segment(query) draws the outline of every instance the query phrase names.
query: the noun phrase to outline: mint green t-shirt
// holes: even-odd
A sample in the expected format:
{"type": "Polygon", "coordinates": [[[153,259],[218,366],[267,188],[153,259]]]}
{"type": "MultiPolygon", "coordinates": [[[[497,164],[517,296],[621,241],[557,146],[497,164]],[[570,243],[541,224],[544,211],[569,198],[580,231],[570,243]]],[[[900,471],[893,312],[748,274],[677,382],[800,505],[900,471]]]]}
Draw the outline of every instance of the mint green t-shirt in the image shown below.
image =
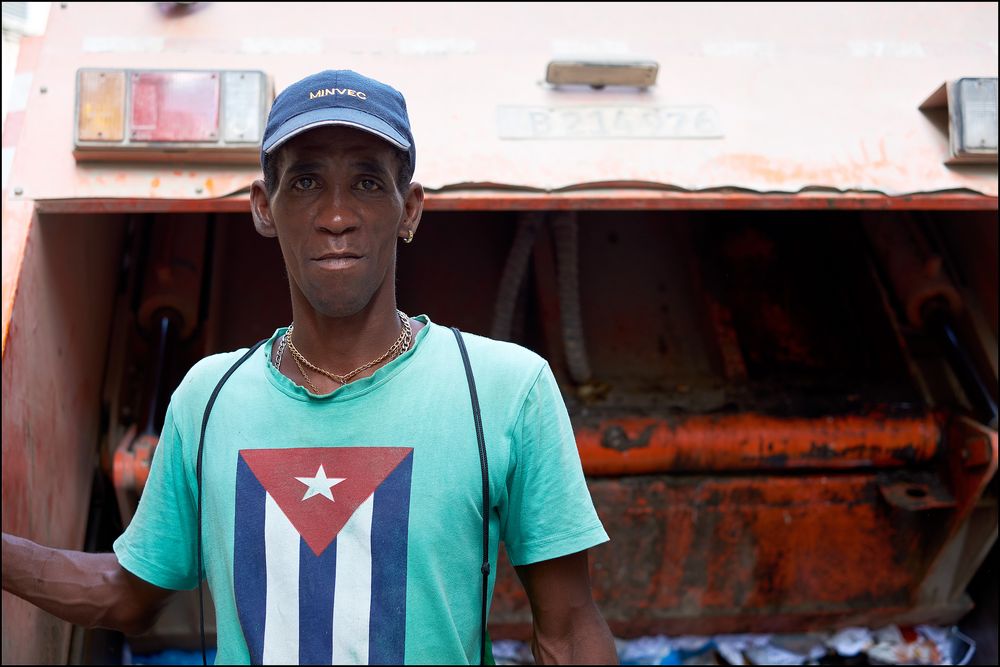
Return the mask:
{"type": "MultiPolygon", "coordinates": [[[[426,321],[411,350],[367,377],[318,397],[279,373],[268,358],[282,328],[229,378],[214,405],[204,444],[203,533],[206,576],[216,604],[219,663],[459,663],[478,662],[482,573],[482,472],[466,374],[453,332],[426,321]]],[[[581,551],[608,540],[587,490],[572,428],[559,390],[545,359],[519,346],[464,334],[476,381],[487,448],[490,489],[490,562],[495,564],[501,538],[514,565],[524,565],[581,551]]],[[[122,566],[151,584],[170,589],[192,589],[198,585],[196,456],[204,409],[217,381],[244,352],[210,356],[194,366],[173,395],[136,517],[113,547],[122,566]]],[[[495,581],[495,566],[490,577],[489,598],[495,581]]]]}

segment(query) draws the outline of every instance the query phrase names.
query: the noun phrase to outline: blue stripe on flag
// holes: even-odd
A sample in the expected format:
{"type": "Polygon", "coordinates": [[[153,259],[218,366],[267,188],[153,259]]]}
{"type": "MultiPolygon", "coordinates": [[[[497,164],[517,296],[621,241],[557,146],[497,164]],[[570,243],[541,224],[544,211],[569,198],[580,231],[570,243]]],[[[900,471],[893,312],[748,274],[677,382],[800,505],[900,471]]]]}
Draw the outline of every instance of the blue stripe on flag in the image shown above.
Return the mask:
{"type": "Polygon", "coordinates": [[[315,555],[304,539],[300,541],[299,590],[299,654],[300,664],[332,664],[333,640],[333,611],[335,586],[337,541],[333,541],[319,556],[315,555]]]}
{"type": "Polygon", "coordinates": [[[237,601],[237,608],[252,664],[263,664],[263,655],[266,603],[265,518],[265,506],[266,492],[243,458],[238,456],[236,492],[236,522],[234,538],[234,579],[237,601]]]}
{"type": "Polygon", "coordinates": [[[405,655],[405,638],[408,522],[412,465],[412,452],[410,452],[375,492],[372,522],[372,599],[369,627],[369,664],[403,664],[405,655]]]}

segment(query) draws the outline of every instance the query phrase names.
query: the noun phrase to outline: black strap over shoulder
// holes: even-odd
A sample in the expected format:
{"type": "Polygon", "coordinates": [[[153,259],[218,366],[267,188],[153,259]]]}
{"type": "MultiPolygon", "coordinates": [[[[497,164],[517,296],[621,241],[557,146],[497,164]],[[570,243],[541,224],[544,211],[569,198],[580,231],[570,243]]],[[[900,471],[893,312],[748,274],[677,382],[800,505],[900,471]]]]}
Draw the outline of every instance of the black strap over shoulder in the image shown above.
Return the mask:
{"type": "Polygon", "coordinates": [[[486,665],[486,629],[488,582],[491,566],[489,560],[489,530],[490,494],[487,456],[479,402],[470,361],[461,333],[457,328],[451,327],[456,338],[462,357],[468,381],[481,463],[483,499],[483,559],[481,570],[483,578],[482,582],[481,621],[481,642],[480,665],[486,665]]]}
{"type": "Polygon", "coordinates": [[[205,408],[198,447],[196,469],[197,493],[197,521],[198,525],[197,550],[199,573],[199,607],[201,644],[203,664],[207,666],[207,657],[204,622],[203,577],[204,568],[203,562],[202,521],[202,468],[204,441],[210,414],[216,400],[223,386],[234,372],[262,346],[269,339],[265,339],[258,342],[245,353],[238,361],[234,363],[222,377],[214,389],[205,408]]]}

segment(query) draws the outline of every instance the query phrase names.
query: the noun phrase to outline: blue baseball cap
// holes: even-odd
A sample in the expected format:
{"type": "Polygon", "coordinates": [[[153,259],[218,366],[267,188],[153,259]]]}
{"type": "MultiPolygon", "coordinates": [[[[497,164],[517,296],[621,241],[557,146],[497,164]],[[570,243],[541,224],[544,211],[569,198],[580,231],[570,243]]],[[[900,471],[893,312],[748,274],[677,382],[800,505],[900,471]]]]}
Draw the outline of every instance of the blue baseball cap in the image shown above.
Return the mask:
{"type": "Polygon", "coordinates": [[[408,153],[411,168],[415,168],[415,148],[404,98],[401,93],[390,86],[350,70],[327,70],[307,77],[287,87],[275,99],[270,111],[262,143],[261,158],[272,153],[285,142],[303,132],[325,125],[341,125],[353,127],[376,135],[408,153]]]}

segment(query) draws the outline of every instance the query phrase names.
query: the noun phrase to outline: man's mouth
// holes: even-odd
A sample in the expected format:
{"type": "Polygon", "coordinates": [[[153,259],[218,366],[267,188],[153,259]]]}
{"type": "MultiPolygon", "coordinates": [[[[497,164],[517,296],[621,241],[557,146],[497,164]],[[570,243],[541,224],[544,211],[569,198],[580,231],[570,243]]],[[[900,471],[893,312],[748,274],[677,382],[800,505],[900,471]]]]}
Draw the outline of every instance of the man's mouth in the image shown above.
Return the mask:
{"type": "Polygon", "coordinates": [[[360,262],[364,257],[352,252],[333,252],[324,254],[318,257],[313,260],[323,269],[333,270],[350,268],[360,262]]]}

